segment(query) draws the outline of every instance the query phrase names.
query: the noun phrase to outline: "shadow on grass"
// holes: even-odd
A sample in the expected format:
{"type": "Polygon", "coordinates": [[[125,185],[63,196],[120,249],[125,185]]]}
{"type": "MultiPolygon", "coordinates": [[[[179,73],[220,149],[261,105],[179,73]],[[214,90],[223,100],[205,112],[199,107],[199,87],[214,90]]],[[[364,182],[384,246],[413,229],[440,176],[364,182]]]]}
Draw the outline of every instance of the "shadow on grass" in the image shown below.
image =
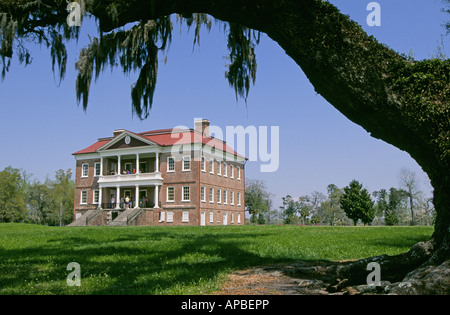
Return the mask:
{"type": "MultiPolygon", "coordinates": [[[[260,264],[270,264],[295,261],[291,258],[285,257],[273,259],[269,257],[261,257],[244,249],[249,235],[232,234],[224,232],[210,234],[174,233],[167,231],[157,231],[128,234],[117,227],[116,232],[125,234],[110,238],[101,236],[97,239],[88,231],[84,235],[51,237],[43,244],[17,249],[1,250],[0,258],[5,276],[0,277],[0,288],[8,288],[5,293],[42,294],[147,294],[184,293],[187,288],[202,282],[210,287],[221,273],[260,264]],[[65,269],[69,262],[78,262],[81,267],[81,290],[70,288],[65,284],[66,278],[70,272],[65,269]]],[[[252,233],[251,237],[267,237],[269,233],[252,233]]]]}
{"type": "MultiPolygon", "coordinates": [[[[210,229],[194,228],[104,228],[66,228],[70,233],[61,233],[61,230],[43,230],[35,242],[32,236],[24,237],[25,246],[19,246],[0,250],[0,267],[2,271],[0,278],[0,294],[193,294],[206,293],[216,290],[217,281],[220,276],[238,270],[256,266],[291,263],[302,259],[308,261],[307,256],[301,257],[301,249],[295,255],[288,251],[272,253],[260,249],[265,246],[264,240],[270,240],[270,246],[277,245],[280,230],[276,228],[266,229],[240,229],[214,228],[210,229]],[[81,267],[81,287],[68,287],[65,281],[69,273],[66,268],[70,262],[78,262],[81,267]]],[[[392,237],[376,240],[374,245],[405,247],[423,240],[420,236],[401,239],[392,237]]]]}

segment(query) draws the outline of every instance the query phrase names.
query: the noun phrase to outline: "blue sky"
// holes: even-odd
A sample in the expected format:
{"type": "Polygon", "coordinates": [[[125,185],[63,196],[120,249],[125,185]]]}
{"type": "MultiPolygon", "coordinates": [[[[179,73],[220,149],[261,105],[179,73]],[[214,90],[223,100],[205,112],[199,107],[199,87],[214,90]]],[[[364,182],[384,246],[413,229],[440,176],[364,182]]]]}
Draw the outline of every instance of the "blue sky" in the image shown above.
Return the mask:
{"type": "MultiPolygon", "coordinates": [[[[193,34],[176,24],[173,33],[173,41],[168,54],[167,64],[161,63],[153,106],[149,118],[143,121],[131,114],[130,86],[137,78],[137,74],[125,75],[118,69],[105,71],[91,87],[89,106],[86,112],[76,103],[75,90],[76,73],[74,66],[80,50],[88,41],[88,34],[95,36],[95,28],[89,21],[85,21],[80,42],[68,44],[69,56],[65,80],[60,84],[52,73],[48,49],[30,44],[33,58],[32,65],[25,67],[14,60],[11,71],[0,85],[1,125],[0,144],[0,170],[9,165],[26,170],[42,181],[48,175],[52,178],[57,169],[75,168],[75,160],[71,154],[90,145],[100,137],[112,136],[112,130],[121,128],[139,132],[182,125],[193,127],[195,117],[208,118],[212,124],[224,128],[228,126],[280,126],[280,167],[275,173],[260,173],[260,162],[249,162],[246,166],[246,178],[263,179],[273,194],[275,207],[280,204],[282,196],[289,194],[296,197],[318,191],[325,193],[327,184],[333,183],[340,187],[346,186],[353,179],[359,180],[370,191],[399,186],[399,171],[403,167],[413,170],[419,177],[421,190],[431,191],[426,175],[409,155],[388,144],[373,138],[363,129],[351,122],[317,94],[301,70],[278,45],[263,35],[260,44],[256,49],[258,64],[256,85],[252,86],[247,104],[240,100],[236,102],[234,90],[229,87],[225,77],[226,37],[220,25],[213,25],[211,32],[202,31],[201,44],[193,49],[193,34]]],[[[368,1],[332,0],[335,5],[380,41],[400,53],[413,52],[416,59],[430,58],[434,54],[443,34],[446,48],[450,46],[443,25],[449,17],[440,11],[444,5],[438,0],[415,0],[377,1],[381,7],[381,27],[369,27],[366,23],[368,1]]]]}

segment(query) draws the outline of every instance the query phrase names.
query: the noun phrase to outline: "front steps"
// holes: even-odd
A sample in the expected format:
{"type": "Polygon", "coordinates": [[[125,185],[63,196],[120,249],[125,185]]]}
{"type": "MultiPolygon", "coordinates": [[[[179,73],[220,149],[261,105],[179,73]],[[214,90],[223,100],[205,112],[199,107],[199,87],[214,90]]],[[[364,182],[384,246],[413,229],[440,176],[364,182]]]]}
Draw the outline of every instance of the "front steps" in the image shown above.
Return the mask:
{"type": "Polygon", "coordinates": [[[76,220],[67,226],[100,226],[104,225],[111,226],[121,226],[136,225],[131,223],[138,218],[143,212],[143,209],[137,208],[131,208],[123,211],[112,221],[108,221],[106,213],[111,210],[89,210],[76,220]]]}
{"type": "Polygon", "coordinates": [[[130,222],[137,218],[142,212],[143,210],[139,208],[132,208],[124,210],[121,214],[120,214],[112,221],[107,224],[109,226],[126,226],[130,225],[130,222]]]}

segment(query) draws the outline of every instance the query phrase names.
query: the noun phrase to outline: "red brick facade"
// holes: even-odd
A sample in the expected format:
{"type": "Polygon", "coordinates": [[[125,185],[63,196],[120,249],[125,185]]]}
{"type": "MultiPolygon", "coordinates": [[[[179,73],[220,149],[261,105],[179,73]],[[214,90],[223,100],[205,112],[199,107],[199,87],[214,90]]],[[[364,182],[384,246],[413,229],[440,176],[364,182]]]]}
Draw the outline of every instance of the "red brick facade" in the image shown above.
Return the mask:
{"type": "Polygon", "coordinates": [[[75,219],[85,220],[86,225],[103,225],[112,224],[118,220],[127,225],[242,225],[245,221],[245,173],[244,168],[245,158],[239,155],[218,139],[209,138],[207,131],[202,135],[205,126],[196,123],[196,130],[188,130],[180,131],[184,136],[189,135],[193,139],[189,147],[184,144],[182,155],[170,137],[171,129],[137,134],[123,130],[114,132],[114,138],[99,139],[99,143],[74,154],[76,160],[74,210],[75,219]],[[216,150],[212,153],[204,148],[211,144],[213,139],[216,150]],[[89,210],[97,210],[89,213],[90,219],[85,217],[89,210]],[[130,203],[126,204],[128,196],[130,203]],[[122,218],[128,213],[128,217],[122,218]]]}

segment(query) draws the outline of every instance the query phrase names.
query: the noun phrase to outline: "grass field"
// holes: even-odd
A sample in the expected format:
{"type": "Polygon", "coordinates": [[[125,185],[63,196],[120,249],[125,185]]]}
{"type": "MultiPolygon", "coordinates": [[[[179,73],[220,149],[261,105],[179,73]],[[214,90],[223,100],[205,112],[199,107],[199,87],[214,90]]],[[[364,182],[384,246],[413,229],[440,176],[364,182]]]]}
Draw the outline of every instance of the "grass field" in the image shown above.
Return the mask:
{"type": "Polygon", "coordinates": [[[0,294],[207,294],[217,290],[227,274],[239,269],[254,266],[317,259],[334,260],[357,259],[383,254],[393,255],[407,251],[415,243],[428,239],[433,231],[433,227],[323,227],[279,226],[231,226],[195,227],[50,227],[22,224],[0,224],[0,294]],[[65,269],[70,262],[78,262],[81,268],[81,286],[67,286],[66,279],[70,272],[65,269]]]}

